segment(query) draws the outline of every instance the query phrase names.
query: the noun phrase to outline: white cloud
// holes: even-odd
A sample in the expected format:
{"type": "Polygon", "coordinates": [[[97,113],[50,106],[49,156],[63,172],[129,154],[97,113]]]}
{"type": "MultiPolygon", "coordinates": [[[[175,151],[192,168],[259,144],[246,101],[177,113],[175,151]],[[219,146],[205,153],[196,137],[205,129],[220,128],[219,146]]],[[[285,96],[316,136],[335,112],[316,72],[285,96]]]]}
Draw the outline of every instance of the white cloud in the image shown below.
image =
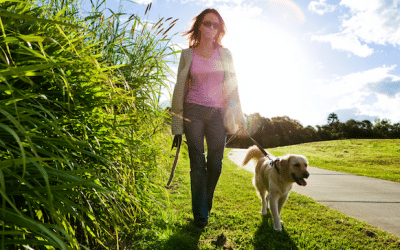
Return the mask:
{"type": "Polygon", "coordinates": [[[342,21],[342,27],[345,31],[353,33],[362,40],[368,43],[374,43],[384,45],[387,43],[396,46],[400,45],[400,9],[394,7],[394,2],[391,4],[384,4],[383,1],[375,0],[370,0],[369,4],[364,3],[359,4],[355,4],[348,0],[343,0],[340,4],[350,8],[354,14],[350,19],[342,21]]]}
{"type": "Polygon", "coordinates": [[[319,0],[319,2],[315,1],[310,2],[309,6],[308,4],[308,9],[315,13],[322,15],[327,12],[331,12],[335,10],[335,6],[334,5],[330,5],[326,3],[326,0],[319,0]]]}
{"type": "Polygon", "coordinates": [[[352,12],[356,13],[369,10],[378,8],[380,0],[341,0],[340,4],[338,5],[342,5],[348,7],[352,12]]]}
{"type": "Polygon", "coordinates": [[[361,99],[356,99],[351,103],[346,106],[343,105],[343,103],[337,106],[339,110],[352,109],[358,111],[352,117],[367,117],[383,119],[390,119],[394,123],[400,122],[400,97],[394,98],[390,98],[385,95],[376,94],[377,100],[373,105],[365,105],[367,104],[362,105],[359,101],[361,99]]]}
{"type": "Polygon", "coordinates": [[[135,3],[140,4],[148,4],[152,3],[152,0],[134,0],[135,3]]]}
{"type": "Polygon", "coordinates": [[[385,95],[389,97],[396,97],[400,92],[400,77],[394,76],[389,76],[379,81],[368,84],[369,89],[374,92],[385,95]]]}
{"type": "Polygon", "coordinates": [[[325,80],[314,83],[316,93],[314,94],[320,98],[314,102],[320,105],[320,115],[328,110],[331,112],[339,111],[346,114],[347,119],[351,115],[357,119],[369,117],[387,118],[395,122],[400,122],[400,94],[387,93],[387,88],[390,88],[390,84],[400,79],[400,77],[390,73],[396,69],[396,64],[389,67],[385,66],[361,72],[354,73],[341,77],[329,80],[325,80]],[[375,87],[378,83],[378,88],[375,87]],[[386,86],[382,85],[386,83],[386,86]]]}
{"type": "Polygon", "coordinates": [[[355,107],[352,108],[340,109],[332,111],[338,115],[338,119],[342,122],[345,122],[351,119],[358,121],[368,120],[373,121],[378,118],[380,117],[378,116],[371,116],[367,114],[365,114],[359,109],[355,107]]]}
{"type": "Polygon", "coordinates": [[[381,119],[385,118],[390,119],[393,123],[397,123],[400,122],[400,98],[398,95],[397,98],[389,98],[388,96],[384,95],[378,95],[378,97],[379,101],[373,106],[374,110],[371,111],[371,114],[376,114],[381,119]]]}
{"type": "Polygon", "coordinates": [[[397,79],[398,77],[389,73],[397,67],[394,65],[389,67],[385,66],[368,70],[362,72],[352,73],[342,77],[337,77],[331,80],[323,80],[318,83],[315,83],[318,94],[323,96],[330,97],[335,97],[335,98],[352,93],[359,92],[371,92],[371,90],[368,86],[368,84],[380,82],[389,77],[397,79]]]}
{"type": "Polygon", "coordinates": [[[332,34],[321,36],[312,36],[310,41],[328,42],[331,44],[332,48],[333,49],[350,52],[358,56],[362,57],[366,57],[372,54],[374,50],[367,45],[365,44],[361,44],[358,38],[355,34],[349,32],[345,33],[346,32],[342,32],[340,33],[332,34]]]}
{"type": "Polygon", "coordinates": [[[181,3],[184,4],[190,2],[195,2],[203,4],[207,7],[213,7],[217,4],[221,4],[222,3],[227,4],[232,3],[238,5],[239,5],[244,1],[242,0],[181,0],[181,3]]]}
{"type": "MultiPolygon", "coordinates": [[[[350,52],[357,56],[364,57],[371,55],[374,51],[366,44],[376,44],[385,45],[389,44],[393,46],[400,46],[400,10],[398,7],[400,4],[399,0],[388,1],[378,0],[342,0],[339,5],[350,10],[350,12],[342,21],[339,32],[333,34],[317,36],[313,36],[312,40],[318,41],[329,42],[331,43],[333,49],[342,50],[350,52]]],[[[323,1],[318,2],[323,4],[323,1]]]]}

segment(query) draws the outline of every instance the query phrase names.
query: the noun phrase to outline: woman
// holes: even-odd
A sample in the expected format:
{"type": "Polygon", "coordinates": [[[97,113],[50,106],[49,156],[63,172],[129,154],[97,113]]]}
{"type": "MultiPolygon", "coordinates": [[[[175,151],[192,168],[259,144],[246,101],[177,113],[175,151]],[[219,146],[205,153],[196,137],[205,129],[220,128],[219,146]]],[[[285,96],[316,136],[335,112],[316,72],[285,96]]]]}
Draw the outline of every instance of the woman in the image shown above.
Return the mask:
{"type": "Polygon", "coordinates": [[[235,134],[244,123],[244,119],[240,104],[236,79],[232,58],[228,49],[222,47],[221,40],[225,33],[225,24],[219,13],[214,9],[206,9],[193,19],[194,22],[190,30],[185,33],[189,41],[189,48],[182,50],[178,69],[177,80],[172,99],[172,135],[179,136],[185,134],[189,150],[192,203],[192,210],[194,218],[194,224],[199,227],[203,227],[207,225],[214,192],[217,182],[221,173],[226,134],[235,134]],[[207,160],[204,154],[204,138],[206,138],[207,146],[207,160]]]}

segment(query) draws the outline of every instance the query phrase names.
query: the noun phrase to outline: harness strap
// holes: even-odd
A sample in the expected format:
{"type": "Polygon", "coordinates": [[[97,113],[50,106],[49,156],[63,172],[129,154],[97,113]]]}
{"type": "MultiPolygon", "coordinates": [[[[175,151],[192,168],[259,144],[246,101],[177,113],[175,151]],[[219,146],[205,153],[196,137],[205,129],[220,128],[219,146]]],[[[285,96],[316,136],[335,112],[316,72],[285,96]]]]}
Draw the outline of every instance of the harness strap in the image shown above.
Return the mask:
{"type": "Polygon", "coordinates": [[[278,168],[276,163],[281,159],[277,158],[275,160],[271,160],[270,162],[270,166],[274,166],[276,170],[278,173],[278,175],[280,171],[279,168],[278,168]]]}

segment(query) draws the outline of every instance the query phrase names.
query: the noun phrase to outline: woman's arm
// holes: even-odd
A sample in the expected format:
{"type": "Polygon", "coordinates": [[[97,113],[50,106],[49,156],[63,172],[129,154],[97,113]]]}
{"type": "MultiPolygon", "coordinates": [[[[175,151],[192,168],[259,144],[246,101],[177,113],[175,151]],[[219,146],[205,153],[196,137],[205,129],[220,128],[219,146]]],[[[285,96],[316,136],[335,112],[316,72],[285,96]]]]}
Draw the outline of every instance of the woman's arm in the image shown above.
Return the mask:
{"type": "Polygon", "coordinates": [[[186,50],[182,50],[179,63],[175,87],[174,88],[171,104],[171,109],[172,119],[171,124],[172,134],[175,135],[183,134],[183,101],[185,89],[186,79],[182,74],[187,75],[184,70],[186,66],[186,58],[185,56],[186,50]]]}

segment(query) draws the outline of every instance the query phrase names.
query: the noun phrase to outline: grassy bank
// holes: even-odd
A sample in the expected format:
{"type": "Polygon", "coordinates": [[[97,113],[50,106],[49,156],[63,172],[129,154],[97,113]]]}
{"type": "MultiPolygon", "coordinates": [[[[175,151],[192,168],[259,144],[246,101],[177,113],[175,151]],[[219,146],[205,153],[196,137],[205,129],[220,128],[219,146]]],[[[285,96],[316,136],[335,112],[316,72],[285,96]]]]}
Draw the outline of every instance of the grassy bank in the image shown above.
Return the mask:
{"type": "MultiPolygon", "coordinates": [[[[183,149],[174,181],[169,189],[171,203],[170,207],[160,207],[160,216],[152,221],[152,225],[143,225],[140,233],[136,234],[134,242],[126,245],[126,249],[175,249],[398,249],[400,245],[400,238],[323,206],[309,198],[292,192],[282,212],[284,231],[280,233],[272,231],[272,220],[270,215],[262,217],[260,213],[260,201],[251,182],[252,174],[238,168],[227,157],[230,149],[226,150],[222,174],[215,193],[214,204],[208,226],[202,230],[195,228],[192,223],[190,191],[189,166],[187,152],[183,149]],[[217,239],[223,234],[227,239],[226,243],[217,239]]],[[[279,150],[286,151],[287,147],[270,150],[280,156],[279,150]]],[[[308,156],[305,149],[301,150],[302,145],[295,146],[308,156]]],[[[316,158],[313,154],[311,161],[313,165],[316,158]]],[[[318,149],[318,144],[312,145],[318,149]]],[[[309,143],[304,146],[309,147],[309,143]]]]}
{"type": "Polygon", "coordinates": [[[76,0],[0,0],[0,200],[0,249],[104,249],[110,241],[118,248],[119,235],[127,233],[146,221],[154,206],[164,201],[166,191],[160,183],[159,166],[155,160],[163,158],[156,138],[164,126],[164,117],[168,114],[159,105],[158,101],[172,71],[167,64],[176,54],[169,32],[178,19],[161,17],[154,23],[148,19],[149,4],[144,14],[126,13],[121,9],[136,11],[135,4],[130,2],[132,9],[126,7],[129,1],[122,1],[118,11],[109,11],[105,1],[85,1],[87,10],[83,10],[83,2],[76,0]]]}
{"type": "Polygon", "coordinates": [[[354,139],[352,140],[346,140],[328,141],[307,143],[283,147],[274,148],[269,150],[273,155],[284,155],[288,153],[303,154],[309,159],[311,166],[325,169],[338,171],[360,175],[377,178],[391,181],[400,182],[400,139],[354,139]]]}

